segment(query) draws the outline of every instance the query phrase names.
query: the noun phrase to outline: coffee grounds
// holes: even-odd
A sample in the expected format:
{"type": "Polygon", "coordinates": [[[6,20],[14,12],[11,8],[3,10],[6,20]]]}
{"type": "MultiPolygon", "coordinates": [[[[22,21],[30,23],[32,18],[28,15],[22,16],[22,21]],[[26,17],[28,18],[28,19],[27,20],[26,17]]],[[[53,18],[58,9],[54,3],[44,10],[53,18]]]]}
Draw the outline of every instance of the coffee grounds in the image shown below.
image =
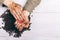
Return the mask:
{"type": "MultiPolygon", "coordinates": [[[[5,25],[6,26],[2,27],[5,31],[9,33],[9,36],[13,35],[13,37],[21,37],[21,35],[24,31],[29,30],[31,29],[29,29],[30,27],[30,24],[29,27],[29,28],[26,29],[25,27],[22,31],[20,31],[16,28],[14,24],[16,20],[15,19],[11,13],[10,10],[7,9],[1,16],[3,19],[3,23],[4,21],[5,25]]],[[[29,19],[30,21],[30,17],[29,15],[29,19]]],[[[4,6],[4,5],[3,4],[3,6],[4,6]]]]}

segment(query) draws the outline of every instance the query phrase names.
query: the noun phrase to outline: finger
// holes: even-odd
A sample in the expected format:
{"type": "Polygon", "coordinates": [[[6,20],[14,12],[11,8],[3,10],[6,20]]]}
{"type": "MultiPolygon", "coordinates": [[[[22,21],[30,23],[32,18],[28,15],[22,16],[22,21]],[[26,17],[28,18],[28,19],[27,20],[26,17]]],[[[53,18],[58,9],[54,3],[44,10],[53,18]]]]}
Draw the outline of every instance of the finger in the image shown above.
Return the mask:
{"type": "Polygon", "coordinates": [[[14,3],[15,4],[14,8],[20,20],[20,15],[18,14],[20,14],[18,11],[19,8],[20,9],[20,11],[21,13],[21,10],[23,10],[21,8],[22,7],[18,4],[14,3]],[[20,8],[17,7],[19,6],[20,8]]]}
{"type": "Polygon", "coordinates": [[[25,16],[27,22],[29,19],[28,20],[29,12],[24,10],[23,13],[25,16]]]}
{"type": "Polygon", "coordinates": [[[16,11],[14,7],[15,7],[15,3],[11,4],[14,6],[9,7],[12,13],[15,18],[19,19],[19,18],[16,11]]]}
{"type": "Polygon", "coordinates": [[[18,26],[16,26],[19,30],[19,26],[22,25],[17,22],[14,23],[18,26]]]}
{"type": "Polygon", "coordinates": [[[20,24],[19,31],[22,31],[23,30],[23,26],[21,25],[20,24]]]}
{"type": "Polygon", "coordinates": [[[20,22],[15,22],[16,24],[17,29],[22,30],[23,28],[22,24],[18,23],[20,22]]]}
{"type": "Polygon", "coordinates": [[[22,14],[18,12],[22,12],[18,10],[20,9],[17,7],[15,7],[15,10],[19,18],[19,20],[22,19],[21,15],[19,14],[22,14]]]}
{"type": "Polygon", "coordinates": [[[18,5],[17,9],[19,13],[19,14],[22,18],[26,18],[25,17],[23,13],[22,7],[19,7],[18,5]]]}

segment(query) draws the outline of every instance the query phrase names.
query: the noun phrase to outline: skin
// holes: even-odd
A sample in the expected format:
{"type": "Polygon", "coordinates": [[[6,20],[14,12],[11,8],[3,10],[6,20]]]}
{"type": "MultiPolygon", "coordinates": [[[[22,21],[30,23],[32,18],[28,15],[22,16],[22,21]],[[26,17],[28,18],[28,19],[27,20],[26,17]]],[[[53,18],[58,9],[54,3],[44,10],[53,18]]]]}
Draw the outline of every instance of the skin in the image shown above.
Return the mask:
{"type": "Polygon", "coordinates": [[[23,8],[18,4],[17,4],[10,0],[11,1],[5,0],[4,3],[10,10],[10,11],[15,18],[16,19],[21,20],[25,19],[24,20],[24,22],[22,23],[20,23],[16,20],[15,25],[17,29],[19,29],[20,32],[21,30],[22,32],[23,28],[28,28],[29,24],[28,15],[29,17],[29,12],[25,10],[23,10],[23,8]]]}
{"type": "MultiPolygon", "coordinates": [[[[20,24],[20,23],[17,22],[17,21],[15,23],[17,27],[20,31],[23,30],[23,28],[28,28],[29,25],[28,24],[29,24],[29,20],[28,20],[28,17],[29,15],[24,15],[25,14],[25,11],[22,12],[22,13],[20,12],[21,11],[20,9],[22,8],[19,7],[19,5],[17,5],[17,7],[13,7],[14,9],[13,11],[11,10],[12,13],[16,14],[16,11],[18,15],[18,18],[20,20],[24,19],[25,21],[23,23],[20,24]],[[28,24],[25,25],[24,23],[28,23],[28,24]],[[19,10],[17,11],[17,10],[19,10]],[[20,15],[20,14],[22,14],[20,15]],[[19,8],[20,8],[20,9],[19,8]],[[14,12],[13,12],[14,11],[14,12]],[[20,16],[21,16],[21,17],[20,16]]],[[[12,9],[12,8],[9,8],[12,9]]]]}

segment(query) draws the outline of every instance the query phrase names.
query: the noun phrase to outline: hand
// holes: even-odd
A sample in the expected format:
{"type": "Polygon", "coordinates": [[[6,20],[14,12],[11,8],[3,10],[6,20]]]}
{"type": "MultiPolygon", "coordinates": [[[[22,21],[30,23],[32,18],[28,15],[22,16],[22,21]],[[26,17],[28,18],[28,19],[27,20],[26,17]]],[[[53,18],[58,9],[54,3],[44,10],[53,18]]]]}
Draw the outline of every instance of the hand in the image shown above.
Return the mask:
{"type": "Polygon", "coordinates": [[[28,28],[30,23],[28,18],[29,14],[30,13],[24,10],[22,13],[24,14],[25,18],[26,19],[22,18],[25,20],[16,20],[15,24],[18,30],[19,28],[20,32],[23,28],[28,28]]]}
{"type": "Polygon", "coordinates": [[[23,10],[23,9],[20,5],[13,2],[12,1],[10,5],[10,2],[9,5],[7,5],[10,10],[11,14],[13,15],[16,20],[15,25],[17,29],[19,29],[20,32],[21,30],[22,32],[23,28],[28,28],[29,24],[29,18],[28,20],[29,12],[25,10],[23,10]]]}
{"type": "Polygon", "coordinates": [[[24,13],[24,18],[23,19],[25,20],[16,20],[15,24],[18,30],[19,28],[20,32],[23,28],[28,28],[30,23],[28,18],[29,14],[30,13],[24,10],[22,13],[23,15],[24,13]]]}

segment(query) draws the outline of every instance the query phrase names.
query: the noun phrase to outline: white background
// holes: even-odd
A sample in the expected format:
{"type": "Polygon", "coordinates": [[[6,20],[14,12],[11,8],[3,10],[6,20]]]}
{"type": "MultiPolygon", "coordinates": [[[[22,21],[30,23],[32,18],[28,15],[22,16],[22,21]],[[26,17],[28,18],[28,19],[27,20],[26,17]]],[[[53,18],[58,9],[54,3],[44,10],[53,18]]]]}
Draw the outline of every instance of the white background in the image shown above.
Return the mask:
{"type": "MultiPolygon", "coordinates": [[[[60,0],[41,0],[41,2],[35,9],[32,13],[31,15],[33,15],[32,19],[31,17],[31,23],[32,23],[30,28],[32,29],[29,31],[25,31],[22,35],[22,37],[18,38],[13,38],[12,36],[8,36],[8,32],[7,34],[3,29],[0,29],[0,40],[60,40],[60,0]]],[[[5,8],[1,8],[0,6],[0,13],[1,11],[0,15],[4,12],[2,11],[6,9],[5,8]]],[[[0,24],[0,26],[2,21],[0,17],[0,22],[1,20],[0,24]]]]}

